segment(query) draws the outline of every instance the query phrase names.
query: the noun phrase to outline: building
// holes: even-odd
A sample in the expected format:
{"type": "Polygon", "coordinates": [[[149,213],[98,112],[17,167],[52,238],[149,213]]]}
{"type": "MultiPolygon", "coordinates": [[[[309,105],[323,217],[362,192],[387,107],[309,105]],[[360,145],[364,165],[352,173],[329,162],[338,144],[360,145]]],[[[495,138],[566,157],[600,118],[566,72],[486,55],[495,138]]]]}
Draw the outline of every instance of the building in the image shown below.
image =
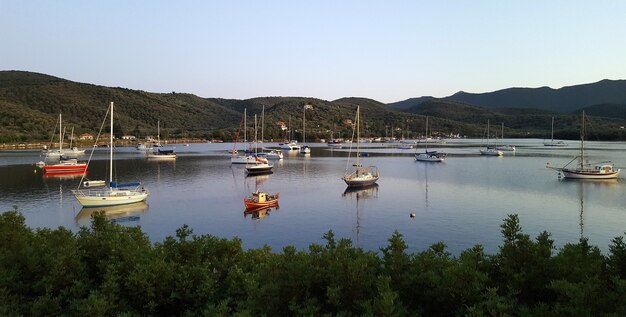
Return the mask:
{"type": "Polygon", "coordinates": [[[79,136],[80,141],[81,140],[93,140],[93,135],[88,133],[84,133],[79,136]]]}
{"type": "Polygon", "coordinates": [[[131,135],[123,135],[122,138],[124,140],[135,140],[136,138],[135,136],[131,135]]]}

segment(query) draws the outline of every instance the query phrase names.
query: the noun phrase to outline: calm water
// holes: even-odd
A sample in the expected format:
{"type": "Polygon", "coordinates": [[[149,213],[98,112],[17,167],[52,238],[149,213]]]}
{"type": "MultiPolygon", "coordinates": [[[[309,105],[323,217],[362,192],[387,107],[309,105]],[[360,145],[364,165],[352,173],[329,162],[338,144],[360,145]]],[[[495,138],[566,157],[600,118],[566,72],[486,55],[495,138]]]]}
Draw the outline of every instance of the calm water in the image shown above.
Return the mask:
{"type": "MultiPolygon", "coordinates": [[[[126,225],[140,225],[153,241],[160,241],[186,223],[198,234],[210,234],[222,237],[240,237],[247,249],[269,245],[276,251],[289,244],[305,249],[310,243],[322,243],[321,236],[331,228],[338,237],[352,238],[354,244],[372,251],[384,247],[395,229],[403,234],[412,251],[421,251],[437,241],[445,241],[453,255],[476,244],[482,244],[488,252],[496,252],[501,240],[499,227],[508,213],[519,214],[524,231],[534,237],[543,230],[550,231],[558,246],[577,241],[583,235],[606,252],[611,239],[626,232],[626,185],[623,180],[598,182],[558,180],[556,173],[545,168],[548,161],[557,166],[567,163],[578,153],[577,142],[570,142],[569,148],[555,149],[543,147],[540,140],[507,140],[518,147],[517,153],[500,158],[478,156],[478,146],[472,140],[448,141],[443,150],[452,154],[443,164],[416,162],[412,159],[413,150],[401,150],[378,144],[363,150],[372,154],[363,163],[378,166],[382,176],[377,187],[359,191],[347,191],[341,178],[345,170],[347,149],[331,150],[320,143],[309,157],[286,155],[284,160],[276,162],[274,174],[246,178],[243,166],[232,166],[226,152],[233,144],[192,144],[188,147],[176,146],[179,157],[175,162],[150,162],[130,148],[117,149],[114,172],[120,182],[140,180],[152,192],[145,204],[108,209],[111,218],[126,225]],[[258,215],[244,215],[242,198],[257,189],[280,193],[280,208],[258,215]]],[[[89,223],[90,210],[83,210],[70,191],[78,185],[80,178],[61,179],[42,176],[33,164],[40,160],[38,151],[0,151],[0,210],[10,210],[15,204],[25,216],[28,225],[34,228],[63,226],[75,230],[89,223]]],[[[618,167],[626,166],[626,142],[588,142],[590,160],[612,160],[618,167]]],[[[108,151],[104,149],[96,152],[88,173],[89,179],[105,179],[108,151]]]]}

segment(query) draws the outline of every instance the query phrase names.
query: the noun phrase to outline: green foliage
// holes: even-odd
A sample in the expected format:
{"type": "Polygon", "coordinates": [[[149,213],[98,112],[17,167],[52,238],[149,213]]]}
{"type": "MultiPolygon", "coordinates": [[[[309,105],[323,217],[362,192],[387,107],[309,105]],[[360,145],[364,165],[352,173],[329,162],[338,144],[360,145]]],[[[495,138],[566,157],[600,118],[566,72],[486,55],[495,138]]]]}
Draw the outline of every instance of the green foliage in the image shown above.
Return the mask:
{"type": "Polygon", "coordinates": [[[0,315],[135,316],[622,316],[626,314],[625,245],[622,237],[615,238],[609,248],[611,252],[605,257],[583,237],[577,244],[568,244],[556,251],[548,233],[542,232],[535,240],[524,234],[517,215],[509,215],[502,224],[503,243],[496,255],[486,255],[480,245],[464,251],[457,258],[451,255],[441,241],[421,253],[407,254],[407,245],[400,233],[394,232],[379,255],[352,246],[350,240],[336,238],[331,230],[324,235],[325,244],[312,244],[307,251],[287,246],[280,252],[274,252],[267,246],[260,249],[243,250],[240,239],[224,239],[208,235],[197,236],[187,225],[178,229],[175,237],[168,237],[163,242],[152,244],[141,230],[110,223],[100,212],[93,215],[91,226],[74,233],[64,228],[32,230],[25,225],[23,216],[16,209],[0,214],[0,315]]]}

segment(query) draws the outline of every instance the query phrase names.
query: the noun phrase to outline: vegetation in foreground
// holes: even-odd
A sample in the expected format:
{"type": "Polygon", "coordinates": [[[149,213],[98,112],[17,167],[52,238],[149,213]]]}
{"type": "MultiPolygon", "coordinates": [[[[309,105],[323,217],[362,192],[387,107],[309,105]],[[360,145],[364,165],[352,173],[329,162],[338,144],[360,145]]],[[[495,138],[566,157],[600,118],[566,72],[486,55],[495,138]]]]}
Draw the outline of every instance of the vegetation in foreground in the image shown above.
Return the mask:
{"type": "Polygon", "coordinates": [[[152,244],[140,228],[125,227],[111,223],[101,214],[94,216],[91,226],[74,233],[64,228],[32,230],[25,225],[23,216],[15,210],[0,214],[0,316],[34,315],[108,316],[421,316],[626,316],[626,245],[621,237],[613,239],[607,257],[583,238],[578,244],[568,244],[557,251],[548,233],[543,232],[534,239],[523,233],[517,215],[509,215],[501,225],[503,241],[497,255],[486,255],[480,245],[469,249],[456,256],[450,256],[444,243],[437,243],[421,253],[408,254],[406,242],[396,232],[379,254],[353,247],[350,240],[336,239],[331,231],[324,235],[326,245],[312,244],[306,252],[289,246],[276,253],[268,248],[243,250],[240,240],[194,235],[186,225],[177,230],[176,237],[169,237],[160,243],[152,244]]]}

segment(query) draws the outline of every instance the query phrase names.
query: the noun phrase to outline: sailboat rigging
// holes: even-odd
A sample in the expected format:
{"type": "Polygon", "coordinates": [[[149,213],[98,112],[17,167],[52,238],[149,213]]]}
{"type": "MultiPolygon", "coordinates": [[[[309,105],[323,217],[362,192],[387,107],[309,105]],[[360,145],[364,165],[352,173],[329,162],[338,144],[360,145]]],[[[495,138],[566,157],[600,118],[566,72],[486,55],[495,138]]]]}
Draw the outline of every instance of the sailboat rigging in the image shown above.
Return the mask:
{"type": "MultiPolygon", "coordinates": [[[[371,166],[363,167],[360,163],[360,115],[360,106],[357,106],[355,125],[356,137],[356,163],[353,165],[354,169],[350,169],[347,166],[346,172],[343,178],[344,182],[350,187],[366,187],[375,184],[379,178],[379,173],[377,167],[371,166]]],[[[350,162],[350,156],[348,156],[348,166],[350,162]]],[[[354,131],[353,133],[353,143],[354,141],[354,131]]],[[[352,152],[352,148],[350,148],[350,153],[352,152]]]]}
{"type": "Polygon", "coordinates": [[[76,198],[83,207],[96,207],[120,205],[128,204],[145,201],[149,193],[139,182],[131,183],[121,183],[113,182],[113,119],[114,102],[111,102],[109,111],[110,113],[110,131],[109,182],[108,186],[95,189],[80,189],[82,179],[77,190],[71,190],[76,198]]]}
{"type": "Polygon", "coordinates": [[[554,140],[554,117],[552,117],[551,130],[551,140],[549,141],[544,141],[544,146],[558,147],[567,146],[568,144],[561,140],[557,141],[554,140]]]}
{"type": "Polygon", "coordinates": [[[594,163],[589,163],[585,155],[585,145],[584,141],[586,133],[585,124],[585,113],[583,110],[582,117],[581,140],[580,151],[580,155],[571,160],[568,164],[560,168],[552,167],[548,161],[547,167],[557,171],[564,177],[570,179],[616,179],[619,175],[620,169],[615,167],[610,161],[606,161],[594,163]],[[578,158],[578,164],[573,167],[567,167],[573,162],[577,160],[578,158]]]}
{"type": "Polygon", "coordinates": [[[487,148],[479,150],[481,155],[490,156],[502,156],[503,152],[497,149],[497,144],[493,146],[489,145],[490,134],[489,136],[490,130],[489,131],[490,123],[488,119],[487,126],[487,142],[486,147],[487,148]]]}
{"type": "Polygon", "coordinates": [[[424,141],[425,145],[425,149],[424,153],[420,153],[418,154],[416,150],[415,159],[416,161],[435,162],[443,162],[447,156],[447,153],[440,153],[436,151],[428,151],[428,143],[429,139],[428,134],[428,116],[426,117],[425,132],[425,139],[424,141]]]}
{"type": "Polygon", "coordinates": [[[159,159],[174,160],[177,158],[177,154],[174,151],[174,149],[169,149],[167,150],[161,149],[160,138],[160,120],[158,120],[157,123],[157,144],[153,146],[153,151],[147,153],[147,157],[151,159],[159,159]]]}

